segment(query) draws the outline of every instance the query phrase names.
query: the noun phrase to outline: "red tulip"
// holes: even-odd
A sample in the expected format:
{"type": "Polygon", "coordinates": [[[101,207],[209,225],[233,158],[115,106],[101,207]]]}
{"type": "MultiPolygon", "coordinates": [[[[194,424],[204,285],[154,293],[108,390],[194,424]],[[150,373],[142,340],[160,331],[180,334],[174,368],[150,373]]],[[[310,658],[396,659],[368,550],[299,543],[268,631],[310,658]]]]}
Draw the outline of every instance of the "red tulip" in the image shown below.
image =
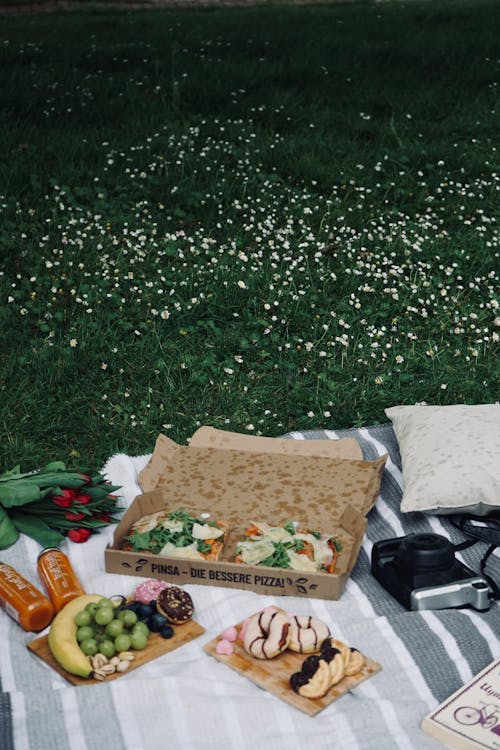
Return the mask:
{"type": "Polygon", "coordinates": [[[72,503],[72,499],[70,498],[65,497],[61,495],[51,497],[54,504],[60,507],[71,507],[72,503]]]}
{"type": "Polygon", "coordinates": [[[78,521],[82,520],[85,516],[85,514],[80,512],[73,512],[69,511],[65,513],[65,517],[67,520],[74,521],[78,521]]]}
{"type": "Polygon", "coordinates": [[[78,543],[82,543],[87,541],[91,534],[90,530],[86,528],[81,528],[77,529],[70,529],[67,535],[72,541],[78,543]]]}
{"type": "Polygon", "coordinates": [[[75,498],[74,498],[77,503],[85,505],[91,502],[91,498],[90,495],[83,493],[79,493],[81,494],[77,494],[75,498]]]}

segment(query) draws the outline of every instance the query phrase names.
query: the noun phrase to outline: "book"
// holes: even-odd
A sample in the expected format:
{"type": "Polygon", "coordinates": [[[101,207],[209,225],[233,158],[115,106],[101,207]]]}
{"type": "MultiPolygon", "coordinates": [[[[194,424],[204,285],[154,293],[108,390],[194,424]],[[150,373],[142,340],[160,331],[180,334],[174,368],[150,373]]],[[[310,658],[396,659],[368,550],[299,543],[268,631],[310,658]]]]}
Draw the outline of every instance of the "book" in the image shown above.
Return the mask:
{"type": "Polygon", "coordinates": [[[422,720],[421,728],[450,747],[459,750],[500,750],[500,659],[496,659],[486,667],[470,681],[455,692],[422,720]]]}

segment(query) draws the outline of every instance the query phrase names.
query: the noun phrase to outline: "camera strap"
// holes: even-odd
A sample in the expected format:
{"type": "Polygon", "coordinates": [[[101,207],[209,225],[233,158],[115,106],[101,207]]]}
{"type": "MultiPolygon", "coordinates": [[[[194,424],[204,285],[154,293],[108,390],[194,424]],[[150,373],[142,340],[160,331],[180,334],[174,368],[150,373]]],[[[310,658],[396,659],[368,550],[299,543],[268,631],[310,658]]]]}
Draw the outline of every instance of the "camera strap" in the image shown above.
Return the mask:
{"type": "Polygon", "coordinates": [[[481,573],[492,590],[491,599],[500,600],[500,588],[493,578],[485,572],[485,567],[488,560],[495,549],[500,546],[500,519],[494,517],[470,515],[463,515],[455,518],[450,518],[451,523],[465,535],[471,537],[466,541],[455,546],[455,550],[458,551],[465,549],[479,542],[484,542],[490,544],[487,550],[480,562],[481,573]]]}

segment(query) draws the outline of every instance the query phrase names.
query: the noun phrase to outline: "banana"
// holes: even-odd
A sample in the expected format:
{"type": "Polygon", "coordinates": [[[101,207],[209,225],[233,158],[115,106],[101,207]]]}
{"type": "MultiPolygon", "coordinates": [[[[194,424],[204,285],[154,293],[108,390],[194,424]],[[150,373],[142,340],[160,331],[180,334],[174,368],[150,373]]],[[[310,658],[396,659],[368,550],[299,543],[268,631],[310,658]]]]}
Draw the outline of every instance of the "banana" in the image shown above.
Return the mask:
{"type": "Polygon", "coordinates": [[[64,606],[52,621],[48,636],[48,643],[51,653],[59,664],[67,671],[72,674],[83,677],[90,677],[93,670],[88,658],[81,650],[76,637],[77,627],[74,621],[74,616],[92,602],[96,602],[103,598],[100,594],[86,594],[77,597],[64,606]]]}

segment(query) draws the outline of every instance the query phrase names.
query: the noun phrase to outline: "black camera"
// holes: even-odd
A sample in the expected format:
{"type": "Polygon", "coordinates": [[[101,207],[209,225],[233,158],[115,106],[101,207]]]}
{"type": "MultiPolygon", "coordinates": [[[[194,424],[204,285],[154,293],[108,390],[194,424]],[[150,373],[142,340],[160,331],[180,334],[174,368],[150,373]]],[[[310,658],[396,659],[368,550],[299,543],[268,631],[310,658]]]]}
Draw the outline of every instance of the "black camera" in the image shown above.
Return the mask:
{"type": "Polygon", "coordinates": [[[376,542],[372,547],[371,570],[373,575],[389,593],[393,596],[408,610],[430,610],[471,606],[476,610],[485,611],[489,609],[492,590],[486,581],[455,558],[455,546],[443,536],[431,533],[422,533],[376,542]]]}

